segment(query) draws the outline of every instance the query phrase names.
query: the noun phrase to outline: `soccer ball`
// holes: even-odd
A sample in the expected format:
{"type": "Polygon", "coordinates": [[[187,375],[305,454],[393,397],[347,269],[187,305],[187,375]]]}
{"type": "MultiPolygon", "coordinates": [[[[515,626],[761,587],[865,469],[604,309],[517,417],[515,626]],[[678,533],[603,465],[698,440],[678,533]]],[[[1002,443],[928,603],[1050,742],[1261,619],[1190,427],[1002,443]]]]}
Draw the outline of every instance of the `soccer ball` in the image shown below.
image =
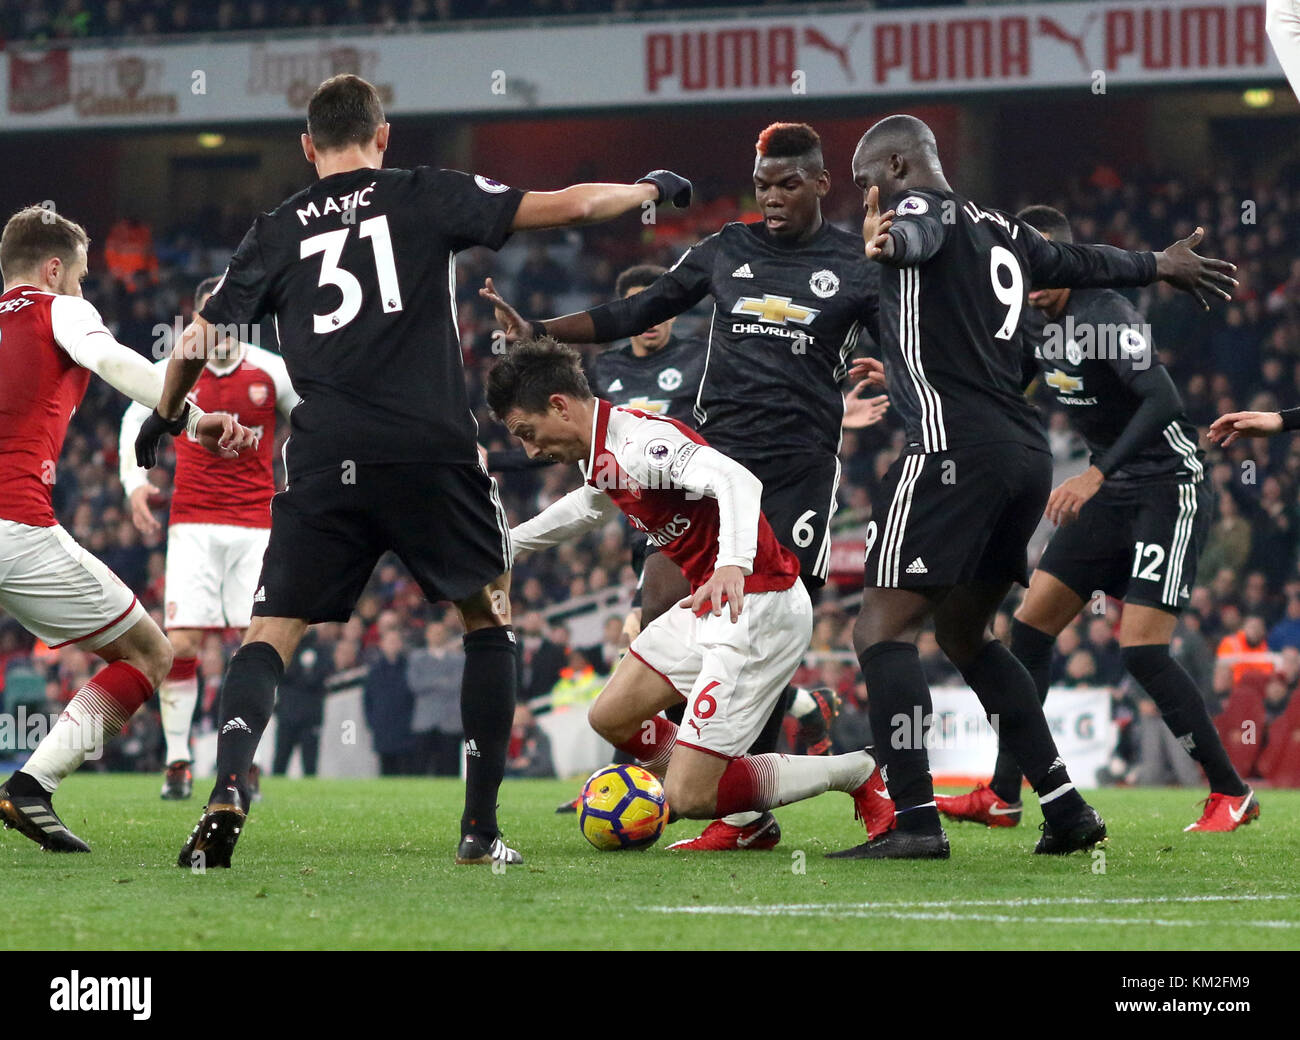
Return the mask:
{"type": "Polygon", "coordinates": [[[653,844],[659,837],[667,823],[669,811],[661,783],[653,774],[636,765],[611,765],[596,771],[587,781],[583,790],[579,824],[583,834],[597,849],[609,851],[644,848],[653,844]]]}

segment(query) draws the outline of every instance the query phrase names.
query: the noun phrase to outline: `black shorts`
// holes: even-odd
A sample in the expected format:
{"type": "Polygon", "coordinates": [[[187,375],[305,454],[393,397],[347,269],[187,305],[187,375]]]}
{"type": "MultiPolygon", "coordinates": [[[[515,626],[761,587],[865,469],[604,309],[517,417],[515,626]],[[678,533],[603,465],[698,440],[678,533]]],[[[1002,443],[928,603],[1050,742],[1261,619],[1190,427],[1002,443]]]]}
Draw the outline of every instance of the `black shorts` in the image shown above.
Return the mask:
{"type": "Polygon", "coordinates": [[[354,473],[324,471],[294,478],[289,487],[272,498],[272,527],[253,608],[254,616],[299,618],[311,622],[347,621],[379,558],[390,549],[401,559],[430,601],[461,601],[478,592],[509,568],[511,561],[509,527],[493,480],[477,464],[358,464],[354,473]]]}
{"type": "Polygon", "coordinates": [[[1054,576],[1086,600],[1099,590],[1124,601],[1176,613],[1187,605],[1196,575],[1197,563],[1214,520],[1215,498],[1210,486],[1203,484],[1160,484],[1119,490],[1105,486],[1085,504],[1076,520],[1055,530],[1037,567],[1054,576]]]}
{"type": "Polygon", "coordinates": [[[801,578],[809,590],[821,588],[829,576],[831,543],[829,522],[834,509],[840,474],[840,465],[837,456],[778,456],[761,459],[736,459],[763,482],[761,508],[779,542],[799,559],[801,578]]]}
{"type": "Polygon", "coordinates": [[[885,477],[883,496],[866,531],[865,580],[866,587],[893,588],[950,587],[971,582],[1028,582],[1027,545],[1043,514],[1051,490],[1052,462],[1050,454],[1014,441],[952,449],[946,452],[900,456],[885,477]]]}

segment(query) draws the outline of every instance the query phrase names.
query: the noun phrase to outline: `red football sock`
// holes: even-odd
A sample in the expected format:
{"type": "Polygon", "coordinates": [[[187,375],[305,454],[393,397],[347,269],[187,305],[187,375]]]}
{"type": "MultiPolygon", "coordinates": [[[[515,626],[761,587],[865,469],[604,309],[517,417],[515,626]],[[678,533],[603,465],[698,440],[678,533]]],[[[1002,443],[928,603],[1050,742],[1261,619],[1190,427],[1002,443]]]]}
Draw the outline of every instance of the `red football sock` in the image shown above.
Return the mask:
{"type": "Polygon", "coordinates": [[[618,749],[636,758],[647,770],[662,778],[665,773],[676,743],[678,727],[666,718],[656,715],[642,724],[636,735],[623,743],[617,745],[618,749]]]}
{"type": "Polygon", "coordinates": [[[735,758],[728,766],[719,780],[715,813],[718,818],[741,812],[765,810],[776,804],[778,783],[773,754],[735,758]]]}
{"type": "Polygon", "coordinates": [[[137,668],[123,661],[116,661],[101,669],[76,694],[24,766],[23,771],[37,780],[51,794],[64,777],[75,771],[88,756],[98,757],[105,743],[117,735],[128,720],[153,692],[152,684],[137,668]]]}

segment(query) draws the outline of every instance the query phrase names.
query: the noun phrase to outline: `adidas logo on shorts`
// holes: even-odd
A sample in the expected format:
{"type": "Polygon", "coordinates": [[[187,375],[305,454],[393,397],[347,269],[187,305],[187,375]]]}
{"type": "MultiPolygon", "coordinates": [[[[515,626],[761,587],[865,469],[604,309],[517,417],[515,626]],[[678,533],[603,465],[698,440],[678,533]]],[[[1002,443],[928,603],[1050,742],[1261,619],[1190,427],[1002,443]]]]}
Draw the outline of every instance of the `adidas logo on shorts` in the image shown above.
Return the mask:
{"type": "Polygon", "coordinates": [[[920,557],[916,557],[909,565],[906,570],[906,574],[927,574],[928,570],[920,557]]]}
{"type": "Polygon", "coordinates": [[[264,586],[257,589],[254,598],[255,603],[266,601],[266,596],[264,586]]]}

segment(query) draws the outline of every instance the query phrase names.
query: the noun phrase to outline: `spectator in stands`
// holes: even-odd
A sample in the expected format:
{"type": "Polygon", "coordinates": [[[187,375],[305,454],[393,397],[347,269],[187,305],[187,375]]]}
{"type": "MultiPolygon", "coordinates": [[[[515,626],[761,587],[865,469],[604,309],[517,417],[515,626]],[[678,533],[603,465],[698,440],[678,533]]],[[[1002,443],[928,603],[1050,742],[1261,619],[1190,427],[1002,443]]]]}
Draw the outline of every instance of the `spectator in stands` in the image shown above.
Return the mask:
{"type": "Polygon", "coordinates": [[[552,710],[560,710],[585,705],[594,700],[604,686],[608,676],[598,672],[588,650],[573,647],[568,653],[565,667],[561,670],[559,679],[550,691],[552,710]]]}
{"type": "Polygon", "coordinates": [[[424,631],[425,646],[408,654],[406,678],[415,698],[412,728],[420,739],[423,760],[434,776],[459,776],[462,733],[460,710],[460,687],[464,666],[464,653],[460,641],[460,633],[444,620],[429,622],[424,631]]]}
{"type": "Polygon", "coordinates": [[[1265,704],[1267,715],[1267,721],[1270,726],[1286,709],[1294,692],[1294,678],[1291,682],[1280,672],[1271,677],[1265,688],[1265,704]]]}
{"type": "Polygon", "coordinates": [[[321,731],[323,722],[326,681],[333,670],[333,659],[322,649],[320,630],[314,626],[307,631],[277,688],[275,714],[277,722],[273,766],[273,774],[282,775],[286,772],[294,750],[299,749],[303,776],[315,776],[317,771],[321,731]]]}
{"type": "Polygon", "coordinates": [[[1226,570],[1235,575],[1243,570],[1251,551],[1251,529],[1249,521],[1242,516],[1235,496],[1231,492],[1218,495],[1218,517],[1213,525],[1198,568],[1198,573],[1207,576],[1214,575],[1226,570]]]}
{"type": "Polygon", "coordinates": [[[406,678],[406,657],[400,631],[390,628],[380,636],[378,650],[370,656],[364,682],[363,703],[365,718],[372,734],[373,746],[380,759],[380,773],[385,776],[417,774],[421,771],[418,752],[418,744],[412,729],[414,697],[406,678]]]}
{"type": "Polygon", "coordinates": [[[1285,616],[1269,631],[1267,639],[1269,650],[1280,653],[1285,647],[1300,648],[1300,590],[1292,590],[1287,595],[1285,616]]]}
{"type": "Polygon", "coordinates": [[[110,274],[122,288],[129,292],[135,292],[139,284],[137,276],[144,275],[149,285],[158,282],[158,259],[154,251],[151,228],[134,215],[128,215],[113,225],[105,243],[105,264],[110,274]]]}
{"type": "Polygon", "coordinates": [[[1088,622],[1086,647],[1094,660],[1096,681],[1100,685],[1110,686],[1123,681],[1126,671],[1112,621],[1104,617],[1095,617],[1088,622]]]}
{"type": "Polygon", "coordinates": [[[1171,656],[1186,670],[1206,701],[1207,707],[1212,717],[1220,713],[1221,704],[1213,689],[1215,658],[1214,651],[1202,632],[1202,616],[1198,611],[1186,608],[1180,617],[1171,641],[1171,656]]]}
{"type": "Polygon", "coordinates": [[[526,662],[526,688],[528,701],[547,696],[558,682],[565,667],[570,635],[568,628],[560,623],[551,627],[547,634],[526,662]]]}
{"type": "Polygon", "coordinates": [[[1267,645],[1267,630],[1263,618],[1257,615],[1249,615],[1238,631],[1223,638],[1219,645],[1216,656],[1217,664],[1229,668],[1232,685],[1237,685],[1246,674],[1257,674],[1267,677],[1276,670],[1276,658],[1267,645]]]}
{"type": "Polygon", "coordinates": [[[520,704],[516,706],[507,754],[506,776],[516,778],[554,778],[555,774],[549,737],[537,724],[533,714],[526,705],[520,704]]]}

